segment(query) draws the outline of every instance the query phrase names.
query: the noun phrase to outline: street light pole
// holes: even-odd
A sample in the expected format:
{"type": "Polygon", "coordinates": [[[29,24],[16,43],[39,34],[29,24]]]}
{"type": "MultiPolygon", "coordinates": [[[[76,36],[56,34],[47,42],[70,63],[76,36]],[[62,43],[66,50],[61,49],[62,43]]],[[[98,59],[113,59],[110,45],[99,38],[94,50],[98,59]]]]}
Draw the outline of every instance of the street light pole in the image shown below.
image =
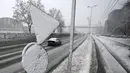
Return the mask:
{"type": "Polygon", "coordinates": [[[73,43],[74,37],[75,23],[75,19],[76,5],[76,0],[72,0],[72,5],[71,18],[71,25],[70,29],[71,27],[70,31],[71,29],[70,36],[70,46],[69,53],[68,62],[68,66],[67,69],[68,67],[67,73],[71,73],[72,61],[72,57],[73,43]]]}
{"type": "Polygon", "coordinates": [[[98,5],[93,5],[95,6],[86,6],[91,9],[89,22],[89,31],[90,29],[89,34],[91,34],[91,28],[92,18],[92,14],[93,8],[97,6],[98,5]]]}
{"type": "MultiPolygon", "coordinates": [[[[89,26],[90,26],[90,17],[87,17],[89,26]]],[[[90,33],[90,27],[89,29],[89,35],[90,33]]]]}

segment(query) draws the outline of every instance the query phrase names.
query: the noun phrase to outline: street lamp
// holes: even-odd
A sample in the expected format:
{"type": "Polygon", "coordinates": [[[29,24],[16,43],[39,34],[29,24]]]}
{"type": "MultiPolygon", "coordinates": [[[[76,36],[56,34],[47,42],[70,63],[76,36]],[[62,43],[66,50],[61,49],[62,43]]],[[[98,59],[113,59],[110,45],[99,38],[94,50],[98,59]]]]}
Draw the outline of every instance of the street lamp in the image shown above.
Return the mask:
{"type": "Polygon", "coordinates": [[[92,15],[92,9],[98,5],[93,5],[95,6],[86,6],[91,9],[89,21],[89,31],[90,29],[89,34],[91,34],[91,27],[92,15]]]}
{"type": "MultiPolygon", "coordinates": [[[[91,18],[87,17],[89,26],[90,26],[90,19],[91,18]]],[[[90,27],[89,29],[89,35],[90,33],[90,27]]]]}

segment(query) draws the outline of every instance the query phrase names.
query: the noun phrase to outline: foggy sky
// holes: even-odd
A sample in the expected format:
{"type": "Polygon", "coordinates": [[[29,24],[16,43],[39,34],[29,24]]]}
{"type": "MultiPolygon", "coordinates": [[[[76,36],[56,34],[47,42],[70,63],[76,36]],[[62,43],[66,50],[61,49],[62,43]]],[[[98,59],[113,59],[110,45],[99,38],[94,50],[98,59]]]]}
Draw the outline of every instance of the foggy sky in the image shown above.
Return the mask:
{"type": "MultiPolygon", "coordinates": [[[[97,5],[97,7],[93,8],[92,24],[92,26],[96,26],[100,25],[99,23],[100,19],[102,22],[108,17],[102,18],[102,17],[104,13],[104,11],[107,7],[108,4],[110,0],[77,0],[76,16],[76,25],[79,26],[88,26],[88,22],[87,17],[91,16],[90,15],[90,9],[86,7],[89,5],[91,6],[92,5],[97,5]]],[[[48,12],[49,9],[53,8],[60,9],[62,13],[65,20],[66,25],[70,25],[71,13],[71,1],[73,0],[42,0],[42,3],[43,1],[45,7],[45,11],[48,12]]],[[[0,17],[12,17],[13,13],[13,11],[12,7],[15,6],[15,0],[1,0],[0,9],[1,9],[0,13],[0,17]]],[[[121,8],[124,2],[128,0],[119,0],[119,2],[117,4],[114,8],[114,9],[119,8],[121,8]]]]}

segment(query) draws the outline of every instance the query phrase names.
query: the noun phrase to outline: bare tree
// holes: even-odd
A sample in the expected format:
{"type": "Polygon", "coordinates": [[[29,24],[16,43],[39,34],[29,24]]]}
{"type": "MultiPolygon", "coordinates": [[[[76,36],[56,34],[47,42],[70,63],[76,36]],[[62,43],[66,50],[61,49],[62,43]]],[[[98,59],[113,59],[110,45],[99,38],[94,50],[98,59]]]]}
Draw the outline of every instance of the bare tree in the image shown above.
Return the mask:
{"type": "Polygon", "coordinates": [[[130,29],[130,24],[129,26],[130,22],[130,1],[127,1],[123,6],[122,11],[123,9],[124,16],[123,20],[124,18],[124,24],[125,22],[124,27],[125,25],[124,29],[127,34],[130,35],[129,31],[130,31],[129,27],[130,29]]]}
{"type": "Polygon", "coordinates": [[[53,8],[49,10],[49,15],[53,17],[54,19],[57,13],[57,9],[53,8]]]}
{"type": "Polygon", "coordinates": [[[123,6],[123,8],[129,8],[130,10],[130,1],[128,0],[123,6]]]}
{"type": "Polygon", "coordinates": [[[12,8],[14,8],[14,12],[13,16],[16,20],[26,23],[28,25],[28,29],[31,34],[31,31],[32,21],[29,9],[30,5],[29,3],[32,3],[42,10],[44,10],[44,6],[41,2],[41,0],[38,0],[37,2],[33,0],[28,0],[30,1],[26,2],[22,0],[16,0],[16,5],[12,8]]]}
{"type": "Polygon", "coordinates": [[[49,10],[49,15],[56,19],[59,23],[59,27],[57,29],[60,34],[63,30],[64,25],[65,25],[63,17],[61,11],[54,8],[53,8],[49,10]]]}

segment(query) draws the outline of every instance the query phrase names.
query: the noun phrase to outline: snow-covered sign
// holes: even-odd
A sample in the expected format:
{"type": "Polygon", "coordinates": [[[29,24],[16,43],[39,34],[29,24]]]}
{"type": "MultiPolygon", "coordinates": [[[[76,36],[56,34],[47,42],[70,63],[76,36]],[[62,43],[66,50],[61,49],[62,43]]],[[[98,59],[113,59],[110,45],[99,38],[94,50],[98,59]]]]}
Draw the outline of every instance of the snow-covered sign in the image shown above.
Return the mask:
{"type": "Polygon", "coordinates": [[[59,23],[58,21],[53,18],[43,11],[37,8],[36,6],[32,5],[31,4],[30,11],[33,23],[36,36],[37,40],[38,45],[39,44],[43,43],[48,36],[58,27],[59,23]]]}

